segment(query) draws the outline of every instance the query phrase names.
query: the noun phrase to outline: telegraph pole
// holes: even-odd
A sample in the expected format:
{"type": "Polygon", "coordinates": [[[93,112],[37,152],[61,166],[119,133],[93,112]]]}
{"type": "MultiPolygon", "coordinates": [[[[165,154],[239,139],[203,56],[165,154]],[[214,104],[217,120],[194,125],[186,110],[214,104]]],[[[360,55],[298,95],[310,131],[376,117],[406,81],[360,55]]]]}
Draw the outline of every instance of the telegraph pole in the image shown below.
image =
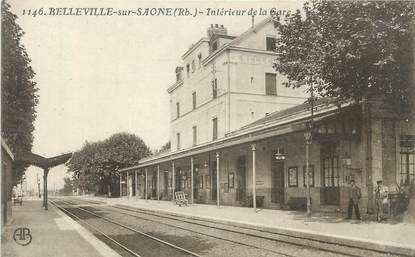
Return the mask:
{"type": "Polygon", "coordinates": [[[40,180],[38,176],[39,174],[38,173],[36,174],[38,189],[38,197],[41,198],[40,187],[40,180]]]}

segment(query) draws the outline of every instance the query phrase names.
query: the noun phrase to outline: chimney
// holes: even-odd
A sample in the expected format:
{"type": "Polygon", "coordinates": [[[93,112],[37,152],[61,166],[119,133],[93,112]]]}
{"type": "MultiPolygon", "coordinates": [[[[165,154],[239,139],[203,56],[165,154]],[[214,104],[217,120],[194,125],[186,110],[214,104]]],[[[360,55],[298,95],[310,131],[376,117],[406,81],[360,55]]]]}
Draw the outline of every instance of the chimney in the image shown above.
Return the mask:
{"type": "Polygon", "coordinates": [[[216,25],[211,24],[209,28],[207,30],[207,35],[209,39],[214,35],[227,35],[227,29],[222,23],[219,27],[219,24],[214,24],[216,25]]]}
{"type": "Polygon", "coordinates": [[[177,66],[175,69],[176,77],[176,81],[180,81],[182,79],[181,74],[184,68],[180,66],[177,66]]]}

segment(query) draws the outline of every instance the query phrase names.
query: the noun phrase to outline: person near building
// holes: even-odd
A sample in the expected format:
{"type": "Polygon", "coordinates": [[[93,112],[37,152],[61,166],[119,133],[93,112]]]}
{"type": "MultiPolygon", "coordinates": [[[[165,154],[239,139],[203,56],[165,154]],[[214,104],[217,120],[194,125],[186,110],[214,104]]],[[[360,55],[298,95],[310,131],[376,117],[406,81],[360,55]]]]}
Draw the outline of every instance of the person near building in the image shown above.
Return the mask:
{"type": "Polygon", "coordinates": [[[350,183],[351,186],[349,190],[349,197],[348,214],[347,219],[351,219],[352,217],[352,213],[354,207],[356,218],[357,220],[361,220],[358,204],[361,197],[361,192],[360,188],[356,185],[354,180],[351,180],[350,183]]]}
{"type": "Polygon", "coordinates": [[[376,218],[378,222],[380,222],[384,219],[383,212],[383,206],[388,203],[388,198],[387,200],[388,194],[388,189],[387,187],[383,185],[383,181],[382,180],[378,180],[380,181],[377,181],[377,185],[374,191],[375,197],[375,198],[376,218]]]}

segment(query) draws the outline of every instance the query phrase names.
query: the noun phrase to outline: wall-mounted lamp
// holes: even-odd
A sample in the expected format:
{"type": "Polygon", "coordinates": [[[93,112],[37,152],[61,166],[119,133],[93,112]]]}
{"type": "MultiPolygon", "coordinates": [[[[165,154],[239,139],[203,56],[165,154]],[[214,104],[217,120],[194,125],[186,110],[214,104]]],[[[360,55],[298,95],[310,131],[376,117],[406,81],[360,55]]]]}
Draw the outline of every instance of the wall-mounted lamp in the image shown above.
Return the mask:
{"type": "Polygon", "coordinates": [[[276,160],[285,160],[285,155],[280,152],[280,149],[281,148],[277,147],[277,151],[274,156],[276,160]]]}

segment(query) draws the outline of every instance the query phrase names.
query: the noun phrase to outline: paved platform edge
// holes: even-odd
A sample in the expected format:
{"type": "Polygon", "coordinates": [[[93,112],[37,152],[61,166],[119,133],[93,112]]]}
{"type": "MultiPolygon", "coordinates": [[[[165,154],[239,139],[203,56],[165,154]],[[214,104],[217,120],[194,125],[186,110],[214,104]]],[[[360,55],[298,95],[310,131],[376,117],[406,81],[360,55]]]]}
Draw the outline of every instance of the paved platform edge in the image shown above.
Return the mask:
{"type": "MultiPolygon", "coordinates": [[[[183,217],[208,221],[212,221],[228,225],[251,229],[298,238],[321,242],[354,247],[364,249],[409,256],[415,256],[415,246],[406,245],[387,242],[364,239],[357,239],[352,237],[321,233],[317,232],[313,232],[309,230],[295,229],[283,227],[271,226],[267,226],[263,224],[243,222],[206,216],[193,215],[191,214],[180,212],[175,212],[166,210],[142,207],[124,204],[109,203],[101,200],[93,199],[96,201],[100,201],[109,205],[126,207],[140,210],[144,210],[156,213],[165,213],[174,216],[183,217]]],[[[192,208],[190,207],[181,207],[184,208],[192,208]]]]}
{"type": "Polygon", "coordinates": [[[92,234],[92,233],[70,217],[53,205],[49,205],[51,209],[51,206],[56,211],[58,215],[65,219],[66,222],[77,231],[79,235],[95,249],[101,256],[110,257],[121,257],[121,255],[120,255],[107,245],[92,234]]]}

